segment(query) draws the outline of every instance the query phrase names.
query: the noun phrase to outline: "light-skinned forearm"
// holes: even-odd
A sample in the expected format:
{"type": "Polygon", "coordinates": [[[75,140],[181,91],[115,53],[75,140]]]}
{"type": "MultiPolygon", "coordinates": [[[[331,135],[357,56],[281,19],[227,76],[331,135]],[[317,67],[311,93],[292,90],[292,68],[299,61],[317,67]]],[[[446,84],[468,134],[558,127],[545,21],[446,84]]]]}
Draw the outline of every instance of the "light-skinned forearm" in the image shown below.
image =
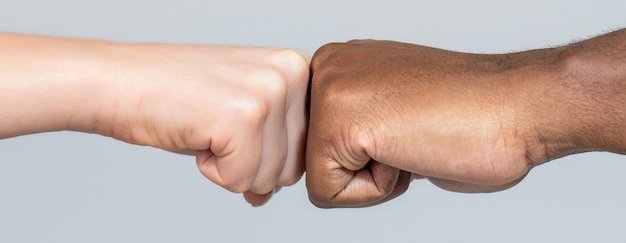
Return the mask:
{"type": "Polygon", "coordinates": [[[116,44],[102,41],[0,33],[0,82],[0,138],[4,138],[21,135],[48,131],[69,130],[88,132],[95,132],[99,115],[103,111],[102,106],[107,98],[108,69],[112,67],[109,49],[116,44]]]}

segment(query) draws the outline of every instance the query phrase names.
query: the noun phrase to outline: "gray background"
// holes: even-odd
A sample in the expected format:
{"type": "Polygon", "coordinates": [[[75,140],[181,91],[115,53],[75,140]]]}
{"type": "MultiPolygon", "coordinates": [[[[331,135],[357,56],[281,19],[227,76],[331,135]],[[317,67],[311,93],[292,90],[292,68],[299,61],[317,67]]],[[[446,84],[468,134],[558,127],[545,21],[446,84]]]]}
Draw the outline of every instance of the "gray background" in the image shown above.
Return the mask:
{"type": "MultiPolygon", "coordinates": [[[[258,208],[249,207],[239,195],[229,193],[204,179],[196,169],[194,158],[127,144],[106,137],[68,132],[55,132],[0,140],[0,242],[370,242],[625,242],[626,199],[625,186],[626,157],[604,153],[590,153],[567,157],[538,167],[519,185],[507,191],[491,194],[457,194],[441,190],[424,181],[415,181],[405,195],[384,205],[363,209],[318,210],[308,202],[303,180],[293,187],[285,188],[266,206],[258,208]]],[[[462,51],[485,53],[514,51],[559,45],[626,26],[626,0],[569,1],[326,1],[229,1],[119,0],[97,1],[64,0],[48,1],[22,0],[0,0],[0,31],[108,39],[121,41],[252,45],[299,48],[312,54],[323,43],[360,38],[390,39],[462,51]]]]}

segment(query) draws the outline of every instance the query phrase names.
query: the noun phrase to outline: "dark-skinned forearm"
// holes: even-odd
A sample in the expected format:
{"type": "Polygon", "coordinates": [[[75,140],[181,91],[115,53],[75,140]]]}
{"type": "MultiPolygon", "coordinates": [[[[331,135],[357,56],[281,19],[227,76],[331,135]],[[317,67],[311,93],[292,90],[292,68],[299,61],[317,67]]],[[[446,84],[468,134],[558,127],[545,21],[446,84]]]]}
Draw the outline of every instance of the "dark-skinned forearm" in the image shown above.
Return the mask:
{"type": "Polygon", "coordinates": [[[550,141],[551,138],[543,137],[548,159],[552,159],[574,153],[590,151],[607,151],[626,154],[626,128],[623,123],[626,119],[626,55],[626,30],[620,30],[597,37],[555,49],[552,52],[557,64],[550,86],[550,101],[543,105],[545,114],[549,117],[552,126],[538,130],[548,130],[555,134],[559,139],[550,141]]]}

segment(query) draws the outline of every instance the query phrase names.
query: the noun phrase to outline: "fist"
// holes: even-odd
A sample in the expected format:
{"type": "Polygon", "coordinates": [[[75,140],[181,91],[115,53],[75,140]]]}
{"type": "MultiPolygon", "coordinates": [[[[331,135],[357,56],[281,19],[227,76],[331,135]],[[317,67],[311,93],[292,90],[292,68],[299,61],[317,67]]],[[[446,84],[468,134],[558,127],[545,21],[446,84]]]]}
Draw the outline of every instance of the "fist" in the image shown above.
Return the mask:
{"type": "MultiPolygon", "coordinates": [[[[520,77],[522,62],[514,62],[511,56],[467,54],[390,41],[354,41],[346,43],[329,44],[317,50],[312,61],[312,79],[309,128],[306,155],[307,185],[310,199],[315,205],[322,207],[359,207],[377,204],[398,196],[407,189],[412,177],[424,177],[445,189],[464,192],[489,192],[505,189],[518,183],[535,163],[543,159],[543,153],[535,143],[529,143],[534,137],[528,105],[533,98],[526,91],[531,85],[520,77]]],[[[534,53],[524,53],[515,57],[521,59],[523,54],[530,58],[534,53]]]]}
{"type": "Polygon", "coordinates": [[[254,205],[261,205],[277,187],[295,184],[304,173],[304,147],[307,124],[306,97],[309,78],[309,59],[307,55],[296,50],[245,47],[194,45],[148,45],[135,47],[130,64],[120,65],[121,69],[130,71],[115,83],[121,87],[114,98],[115,103],[124,105],[114,105],[114,128],[111,136],[130,143],[152,146],[172,151],[182,151],[195,154],[199,171],[210,180],[232,192],[243,193],[247,200],[254,205]]]}

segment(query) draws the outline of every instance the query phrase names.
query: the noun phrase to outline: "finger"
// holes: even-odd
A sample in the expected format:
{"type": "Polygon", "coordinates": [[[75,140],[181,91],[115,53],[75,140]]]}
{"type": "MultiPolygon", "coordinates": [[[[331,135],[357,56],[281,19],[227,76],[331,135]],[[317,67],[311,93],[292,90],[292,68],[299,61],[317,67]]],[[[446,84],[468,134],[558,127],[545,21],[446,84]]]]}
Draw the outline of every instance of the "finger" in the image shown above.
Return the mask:
{"type": "Polygon", "coordinates": [[[254,207],[257,207],[265,205],[274,195],[280,191],[281,187],[276,187],[272,192],[265,194],[259,194],[249,191],[243,193],[244,199],[254,207]]]}
{"type": "MultiPolygon", "coordinates": [[[[309,197],[312,203],[317,206],[322,208],[343,207],[364,207],[374,205],[388,197],[395,191],[400,174],[400,170],[378,162],[372,161],[366,167],[357,171],[351,171],[344,168],[340,168],[326,172],[331,174],[326,179],[328,183],[324,185],[329,184],[334,187],[332,191],[325,190],[320,192],[316,187],[325,184],[315,180],[324,180],[325,178],[316,178],[316,176],[310,177],[307,173],[307,188],[309,188],[309,197]]],[[[398,185],[396,193],[390,199],[403,193],[408,186],[408,182],[410,178],[409,174],[403,173],[403,181],[398,185]]]]}
{"type": "Polygon", "coordinates": [[[248,191],[253,182],[256,177],[260,162],[262,153],[262,137],[260,134],[261,129],[257,126],[263,125],[261,121],[258,125],[246,126],[239,128],[239,132],[231,139],[226,139],[212,143],[209,150],[199,151],[196,154],[196,162],[201,173],[210,180],[230,191],[238,193],[248,191]]]}
{"type": "Polygon", "coordinates": [[[276,185],[285,163],[288,148],[288,139],[286,123],[286,108],[289,85],[287,78],[281,71],[274,70],[268,74],[263,75],[264,79],[255,80],[255,87],[263,92],[268,108],[267,113],[262,132],[262,153],[260,163],[255,180],[251,186],[250,191],[258,194],[265,194],[271,192],[276,185]]]}
{"type": "MultiPolygon", "coordinates": [[[[336,153],[332,144],[325,144],[320,141],[319,135],[316,130],[313,119],[312,121],[307,140],[306,159],[306,184],[311,202],[318,207],[331,207],[335,201],[337,195],[345,189],[351,182],[357,171],[345,169],[337,160],[333,158],[336,153]]],[[[363,163],[367,163],[367,159],[363,163]]]]}
{"type": "Polygon", "coordinates": [[[300,122],[289,122],[287,126],[287,132],[288,136],[286,161],[285,162],[277,184],[279,186],[289,186],[295,184],[303,176],[305,169],[305,164],[304,159],[306,135],[306,121],[302,121],[300,122]]]}
{"type": "Polygon", "coordinates": [[[385,197],[380,200],[369,203],[364,204],[359,207],[367,207],[376,205],[384,203],[393,199],[401,195],[408,190],[408,188],[412,179],[411,173],[405,171],[401,171],[398,173],[400,173],[392,191],[385,197]]]}
{"type": "MultiPolygon", "coordinates": [[[[352,182],[353,178],[360,174],[359,179],[363,177],[363,173],[368,173],[369,169],[357,171],[367,165],[370,158],[362,151],[352,153],[346,152],[349,148],[345,148],[342,141],[337,141],[341,139],[334,138],[338,132],[332,130],[334,123],[333,119],[329,119],[325,113],[320,112],[319,116],[315,116],[320,108],[315,104],[315,99],[312,99],[311,116],[305,154],[306,174],[306,184],[311,202],[318,207],[333,207],[337,203],[337,196],[348,187],[350,183],[360,183],[360,181],[352,182]],[[363,165],[358,167],[352,166],[353,170],[346,169],[343,164],[358,165],[363,165]]],[[[361,183],[371,189],[371,183],[361,183]]],[[[340,201],[338,206],[348,203],[340,201]]]]}
{"type": "Polygon", "coordinates": [[[306,107],[308,79],[308,72],[307,75],[301,77],[290,85],[290,96],[293,97],[288,108],[286,117],[287,135],[287,153],[286,160],[277,185],[280,186],[287,186],[295,184],[303,175],[305,168],[304,157],[308,118],[306,107]]]}
{"type": "Polygon", "coordinates": [[[263,130],[263,149],[260,164],[254,181],[250,187],[249,191],[259,194],[266,194],[271,192],[276,185],[285,162],[287,154],[287,133],[282,114],[283,110],[273,110],[270,113],[263,130]]]}
{"type": "Polygon", "coordinates": [[[360,170],[353,179],[354,183],[349,184],[344,191],[337,195],[335,205],[339,206],[341,205],[349,207],[364,207],[378,204],[384,202],[387,198],[391,199],[403,193],[408,187],[408,174],[402,173],[403,180],[402,185],[397,185],[401,174],[399,169],[378,162],[372,161],[369,164],[369,171],[365,168],[360,170]],[[400,194],[393,194],[396,186],[400,186],[397,189],[400,194]],[[363,182],[367,183],[369,187],[363,187],[363,182]]]}
{"type": "Polygon", "coordinates": [[[401,195],[407,191],[412,180],[413,179],[411,173],[409,172],[404,171],[400,171],[399,176],[394,187],[392,191],[387,197],[380,201],[376,202],[376,204],[384,203],[401,195]]]}
{"type": "Polygon", "coordinates": [[[269,200],[273,193],[261,194],[259,194],[249,191],[243,193],[244,199],[254,207],[258,207],[263,205],[269,200]]]}
{"type": "MultiPolygon", "coordinates": [[[[394,182],[398,175],[393,170],[374,162],[368,163],[371,159],[364,149],[364,140],[359,131],[347,131],[342,119],[337,119],[338,103],[324,100],[324,91],[320,91],[324,74],[317,73],[312,66],[314,72],[311,87],[311,99],[309,128],[306,146],[305,160],[306,168],[306,181],[310,202],[319,207],[342,207],[359,205],[375,201],[383,197],[379,192],[372,173],[372,169],[382,172],[389,170],[388,175],[394,182]]],[[[336,48],[331,45],[327,45],[317,51],[312,63],[316,64],[316,58],[323,58],[325,50],[336,48]]]]}
{"type": "Polygon", "coordinates": [[[265,194],[259,194],[249,191],[243,193],[244,199],[254,207],[258,207],[263,205],[267,202],[269,201],[273,194],[272,192],[265,194]]]}
{"type": "Polygon", "coordinates": [[[304,173],[304,152],[306,141],[307,125],[307,114],[304,106],[303,105],[294,111],[290,111],[287,115],[287,156],[281,173],[277,183],[278,186],[289,186],[298,182],[304,173]]]}

